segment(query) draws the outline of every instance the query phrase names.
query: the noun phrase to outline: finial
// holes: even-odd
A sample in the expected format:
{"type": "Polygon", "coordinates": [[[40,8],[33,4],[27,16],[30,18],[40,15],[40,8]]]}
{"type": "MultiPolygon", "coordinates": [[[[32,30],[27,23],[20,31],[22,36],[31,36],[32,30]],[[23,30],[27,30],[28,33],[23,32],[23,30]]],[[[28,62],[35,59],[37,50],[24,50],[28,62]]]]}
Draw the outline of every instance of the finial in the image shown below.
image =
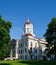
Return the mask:
{"type": "Polygon", "coordinates": [[[30,22],[29,18],[28,17],[27,22],[30,22]]]}

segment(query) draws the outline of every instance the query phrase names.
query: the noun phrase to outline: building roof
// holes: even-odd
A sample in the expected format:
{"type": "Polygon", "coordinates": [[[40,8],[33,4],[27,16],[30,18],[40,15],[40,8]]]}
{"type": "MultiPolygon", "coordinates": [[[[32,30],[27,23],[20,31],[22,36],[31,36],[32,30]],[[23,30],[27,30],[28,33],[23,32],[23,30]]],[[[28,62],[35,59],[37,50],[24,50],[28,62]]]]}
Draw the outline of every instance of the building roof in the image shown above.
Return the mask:
{"type": "Polygon", "coordinates": [[[16,41],[20,41],[17,39],[12,39],[12,40],[16,41]]]}
{"type": "Polygon", "coordinates": [[[23,36],[34,36],[30,33],[28,33],[23,36]]]}
{"type": "Polygon", "coordinates": [[[25,24],[31,24],[31,22],[25,22],[25,24]]]}
{"type": "Polygon", "coordinates": [[[31,24],[31,23],[29,19],[29,17],[25,23],[26,24],[31,24]]]}

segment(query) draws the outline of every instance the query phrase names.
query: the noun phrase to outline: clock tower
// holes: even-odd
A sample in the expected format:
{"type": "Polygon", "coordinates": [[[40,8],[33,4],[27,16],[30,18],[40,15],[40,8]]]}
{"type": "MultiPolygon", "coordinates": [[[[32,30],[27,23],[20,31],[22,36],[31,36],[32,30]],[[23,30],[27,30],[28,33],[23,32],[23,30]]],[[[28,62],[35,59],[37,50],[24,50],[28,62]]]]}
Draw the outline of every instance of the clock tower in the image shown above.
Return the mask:
{"type": "Polygon", "coordinates": [[[33,31],[33,26],[29,19],[28,18],[24,25],[24,34],[29,34],[33,36],[34,36],[33,31]]]}

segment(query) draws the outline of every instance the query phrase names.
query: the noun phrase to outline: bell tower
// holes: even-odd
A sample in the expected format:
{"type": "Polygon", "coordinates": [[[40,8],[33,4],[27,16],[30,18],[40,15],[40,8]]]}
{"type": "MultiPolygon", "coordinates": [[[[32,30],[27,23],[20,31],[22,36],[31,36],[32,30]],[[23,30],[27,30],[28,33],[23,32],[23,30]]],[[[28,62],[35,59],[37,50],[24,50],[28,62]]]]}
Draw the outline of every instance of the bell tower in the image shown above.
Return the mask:
{"type": "Polygon", "coordinates": [[[29,34],[27,33],[33,34],[33,26],[29,19],[28,18],[24,25],[24,34],[29,34]]]}

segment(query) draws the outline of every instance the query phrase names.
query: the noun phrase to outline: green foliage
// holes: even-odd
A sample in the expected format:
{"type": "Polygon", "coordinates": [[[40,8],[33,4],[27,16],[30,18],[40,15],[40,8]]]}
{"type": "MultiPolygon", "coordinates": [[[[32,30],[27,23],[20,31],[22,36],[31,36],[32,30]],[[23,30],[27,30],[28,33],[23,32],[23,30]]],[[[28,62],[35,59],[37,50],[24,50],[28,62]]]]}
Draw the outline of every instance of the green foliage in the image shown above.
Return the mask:
{"type": "Polygon", "coordinates": [[[10,31],[12,24],[11,22],[3,20],[1,16],[0,17],[0,59],[3,59],[9,55],[10,47],[10,31]]]}
{"type": "Polygon", "coordinates": [[[45,46],[47,46],[49,52],[47,53],[50,54],[55,54],[56,56],[56,18],[53,18],[49,24],[48,25],[48,30],[47,28],[46,32],[44,36],[46,39],[46,41],[49,43],[45,46]]]}
{"type": "Polygon", "coordinates": [[[56,61],[47,61],[35,60],[15,60],[13,61],[0,61],[0,65],[56,65],[56,61]]]}

